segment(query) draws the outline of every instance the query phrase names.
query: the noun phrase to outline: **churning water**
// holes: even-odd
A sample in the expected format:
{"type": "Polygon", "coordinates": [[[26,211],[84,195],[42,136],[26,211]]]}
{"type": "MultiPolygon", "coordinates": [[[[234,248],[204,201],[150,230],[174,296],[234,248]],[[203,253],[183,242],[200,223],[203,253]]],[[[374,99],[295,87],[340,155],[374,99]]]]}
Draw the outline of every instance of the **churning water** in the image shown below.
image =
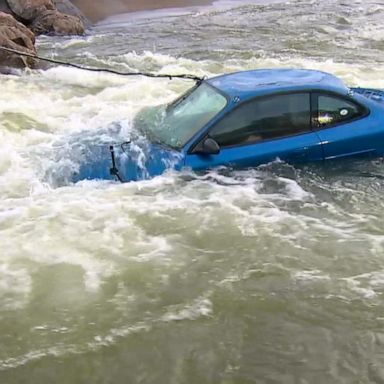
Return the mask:
{"type": "MultiPolygon", "coordinates": [[[[68,175],[81,163],[81,147],[89,142],[129,135],[135,114],[143,107],[170,101],[190,86],[188,82],[121,77],[60,67],[13,76],[0,76],[0,383],[161,383],[168,384],[325,383],[384,383],[384,165],[382,159],[299,167],[277,162],[241,172],[223,169],[204,174],[170,172],[151,180],[125,184],[96,181],[69,184],[68,175]]],[[[343,78],[347,84],[384,88],[384,1],[331,0],[327,1],[295,0],[288,2],[219,2],[212,7],[118,16],[97,25],[86,38],[40,38],[39,53],[85,64],[124,70],[138,70],[165,73],[191,73],[210,76],[231,71],[264,67],[300,67],[326,70],[343,78]]]]}

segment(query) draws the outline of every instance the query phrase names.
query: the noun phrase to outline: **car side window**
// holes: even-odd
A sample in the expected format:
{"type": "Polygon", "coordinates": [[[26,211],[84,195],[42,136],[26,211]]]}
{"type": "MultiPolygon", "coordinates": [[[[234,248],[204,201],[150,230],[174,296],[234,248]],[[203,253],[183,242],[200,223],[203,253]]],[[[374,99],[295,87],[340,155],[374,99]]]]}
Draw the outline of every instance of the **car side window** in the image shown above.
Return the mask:
{"type": "Polygon", "coordinates": [[[364,112],[360,106],[352,102],[336,96],[317,94],[317,110],[315,111],[314,122],[314,126],[318,128],[325,128],[350,121],[362,116],[364,112]]]}
{"type": "Polygon", "coordinates": [[[240,106],[232,112],[225,116],[213,127],[209,134],[222,147],[249,144],[264,140],[268,140],[297,134],[310,131],[310,97],[309,93],[295,93],[293,94],[277,95],[271,97],[256,99],[240,106]]]}

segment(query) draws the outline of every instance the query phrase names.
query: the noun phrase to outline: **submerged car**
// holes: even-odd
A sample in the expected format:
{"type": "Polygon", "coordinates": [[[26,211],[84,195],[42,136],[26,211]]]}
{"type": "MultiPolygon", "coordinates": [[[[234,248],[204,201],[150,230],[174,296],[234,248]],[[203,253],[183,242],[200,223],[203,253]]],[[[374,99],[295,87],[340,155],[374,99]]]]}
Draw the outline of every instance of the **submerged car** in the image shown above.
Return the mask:
{"type": "Polygon", "coordinates": [[[252,167],[278,159],[291,163],[319,161],[356,156],[380,156],[384,154],[384,91],[364,88],[349,88],[337,77],[320,71],[299,69],[262,69],[227,74],[201,81],[172,103],[165,106],[146,108],[137,115],[134,124],[137,134],[130,142],[120,146],[110,146],[111,154],[107,150],[104,158],[92,159],[81,166],[75,180],[100,178],[127,181],[149,178],[161,174],[167,169],[179,170],[187,168],[197,171],[209,169],[220,166],[239,167],[252,167]]]}

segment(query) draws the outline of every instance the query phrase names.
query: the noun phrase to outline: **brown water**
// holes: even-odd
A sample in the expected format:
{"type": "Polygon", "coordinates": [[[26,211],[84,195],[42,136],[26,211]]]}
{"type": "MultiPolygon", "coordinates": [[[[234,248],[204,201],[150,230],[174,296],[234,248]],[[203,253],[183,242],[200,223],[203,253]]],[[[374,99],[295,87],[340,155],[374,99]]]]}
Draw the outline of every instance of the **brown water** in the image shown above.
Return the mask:
{"type": "MultiPolygon", "coordinates": [[[[153,383],[195,384],[295,383],[384,383],[384,203],[383,159],[298,167],[278,162],[243,171],[221,170],[199,175],[188,172],[167,174],[151,180],[126,184],[93,181],[72,185],[66,179],[67,173],[81,162],[76,146],[119,135],[126,138],[132,128],[132,119],[142,107],[172,100],[189,86],[189,82],[120,77],[59,67],[47,71],[0,77],[0,383],[153,383]]],[[[86,38],[42,37],[38,42],[40,53],[87,64],[125,70],[146,70],[165,73],[192,73],[209,76],[242,69],[269,67],[296,67],[322,69],[338,75],[349,84],[384,88],[383,50],[384,46],[384,4],[379,1],[326,1],[296,0],[289,2],[258,3],[224,2],[210,7],[121,15],[97,25],[86,38]]]]}

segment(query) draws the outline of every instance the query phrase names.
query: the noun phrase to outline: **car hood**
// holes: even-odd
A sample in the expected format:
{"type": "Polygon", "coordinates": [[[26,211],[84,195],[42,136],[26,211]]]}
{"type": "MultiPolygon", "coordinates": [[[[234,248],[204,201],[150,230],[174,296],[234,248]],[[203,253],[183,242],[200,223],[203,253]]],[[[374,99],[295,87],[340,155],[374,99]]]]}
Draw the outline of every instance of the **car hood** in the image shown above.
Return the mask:
{"type": "MultiPolygon", "coordinates": [[[[116,168],[122,181],[134,181],[148,179],[159,175],[169,169],[181,170],[184,162],[183,156],[180,152],[149,142],[147,139],[142,138],[120,145],[112,145],[115,158],[116,168]]],[[[82,180],[103,179],[101,180],[116,180],[115,176],[111,175],[110,170],[112,166],[112,158],[110,149],[111,145],[106,145],[101,148],[91,151],[84,156],[84,161],[80,164],[78,172],[74,175],[73,180],[75,182],[82,180]]]]}

